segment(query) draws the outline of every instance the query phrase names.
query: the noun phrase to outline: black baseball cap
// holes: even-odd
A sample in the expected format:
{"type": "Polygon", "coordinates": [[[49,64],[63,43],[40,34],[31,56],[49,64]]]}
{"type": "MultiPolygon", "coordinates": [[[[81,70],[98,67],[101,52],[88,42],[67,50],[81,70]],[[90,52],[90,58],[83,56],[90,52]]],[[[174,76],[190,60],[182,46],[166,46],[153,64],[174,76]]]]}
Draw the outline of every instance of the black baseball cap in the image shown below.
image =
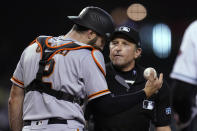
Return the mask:
{"type": "Polygon", "coordinates": [[[102,9],[98,7],[91,6],[87,6],[89,7],[86,7],[80,12],[78,16],[67,16],[67,18],[71,20],[74,23],[85,27],[93,30],[102,36],[109,38],[110,35],[114,32],[115,28],[115,26],[114,21],[112,17],[109,13],[102,9]]]}
{"type": "Polygon", "coordinates": [[[128,26],[121,26],[117,28],[116,28],[111,37],[110,40],[112,40],[118,37],[123,38],[131,42],[136,44],[138,46],[136,47],[141,47],[139,33],[134,29],[128,26]]]}

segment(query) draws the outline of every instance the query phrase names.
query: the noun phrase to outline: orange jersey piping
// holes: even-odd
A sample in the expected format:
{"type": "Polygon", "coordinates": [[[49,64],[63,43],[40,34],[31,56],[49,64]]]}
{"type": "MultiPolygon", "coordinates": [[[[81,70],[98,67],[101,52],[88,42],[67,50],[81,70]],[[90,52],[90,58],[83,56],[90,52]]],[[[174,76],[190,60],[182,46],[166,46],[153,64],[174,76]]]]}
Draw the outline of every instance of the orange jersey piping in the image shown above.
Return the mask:
{"type": "MultiPolygon", "coordinates": [[[[75,50],[83,48],[90,48],[95,49],[93,47],[89,46],[78,46],[80,47],[72,48],[66,48],[60,49],[56,51],[49,57],[48,61],[56,54],[60,51],[67,50],[75,50]]],[[[70,44],[70,43],[69,42],[69,44],[70,44]]],[[[65,45],[65,44],[64,43],[64,45],[65,45]]]]}
{"type": "Polygon", "coordinates": [[[109,92],[109,89],[104,90],[100,91],[88,96],[88,100],[89,99],[93,97],[97,96],[104,93],[109,92]]]}
{"type": "Polygon", "coordinates": [[[18,80],[13,76],[11,79],[17,83],[22,86],[24,86],[24,83],[18,80]]]}
{"type": "Polygon", "coordinates": [[[74,43],[72,42],[74,41],[67,43],[57,46],[53,46],[55,47],[49,45],[48,43],[48,39],[52,38],[53,37],[48,37],[45,42],[47,46],[47,47],[52,48],[58,48],[68,44],[74,43]]]}
{"type": "Polygon", "coordinates": [[[96,49],[93,49],[91,53],[94,60],[97,65],[105,77],[106,75],[106,74],[104,70],[100,64],[99,63],[94,56],[94,54],[93,54],[96,49]]]}
{"type": "Polygon", "coordinates": [[[36,42],[40,48],[41,54],[41,56],[40,56],[42,60],[42,47],[38,40],[36,38],[36,42]]]}

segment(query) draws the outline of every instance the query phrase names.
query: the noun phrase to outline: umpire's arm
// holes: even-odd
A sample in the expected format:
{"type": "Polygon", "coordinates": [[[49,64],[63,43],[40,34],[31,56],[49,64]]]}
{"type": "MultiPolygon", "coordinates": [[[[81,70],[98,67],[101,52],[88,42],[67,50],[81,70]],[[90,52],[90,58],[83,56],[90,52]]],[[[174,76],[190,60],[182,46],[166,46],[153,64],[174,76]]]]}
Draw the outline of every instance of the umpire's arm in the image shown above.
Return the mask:
{"type": "Polygon", "coordinates": [[[9,120],[10,126],[12,131],[21,131],[22,129],[23,122],[22,119],[23,106],[24,94],[24,89],[19,87],[14,84],[13,83],[11,90],[9,99],[8,104],[9,120]]]}

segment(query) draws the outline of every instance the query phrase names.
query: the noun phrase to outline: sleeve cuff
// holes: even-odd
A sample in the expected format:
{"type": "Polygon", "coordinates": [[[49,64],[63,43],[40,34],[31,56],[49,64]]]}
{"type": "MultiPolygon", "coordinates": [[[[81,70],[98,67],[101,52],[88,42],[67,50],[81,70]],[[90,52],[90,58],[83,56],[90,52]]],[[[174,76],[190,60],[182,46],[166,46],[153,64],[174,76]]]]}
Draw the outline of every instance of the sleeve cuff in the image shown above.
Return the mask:
{"type": "Polygon", "coordinates": [[[89,101],[96,98],[110,93],[109,89],[105,89],[107,90],[103,90],[95,93],[88,96],[88,99],[89,101]]]}
{"type": "Polygon", "coordinates": [[[22,88],[24,88],[24,83],[20,81],[13,76],[10,80],[16,85],[22,88]]]}

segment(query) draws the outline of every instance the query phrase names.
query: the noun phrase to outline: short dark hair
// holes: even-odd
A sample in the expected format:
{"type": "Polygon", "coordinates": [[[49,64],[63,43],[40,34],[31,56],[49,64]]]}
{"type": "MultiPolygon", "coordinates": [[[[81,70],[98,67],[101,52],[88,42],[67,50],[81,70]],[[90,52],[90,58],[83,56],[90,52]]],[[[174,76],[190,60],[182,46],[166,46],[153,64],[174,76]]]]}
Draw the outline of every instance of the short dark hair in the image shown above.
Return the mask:
{"type": "Polygon", "coordinates": [[[83,26],[76,24],[73,25],[73,30],[78,31],[76,32],[82,33],[88,30],[91,30],[95,32],[98,36],[102,37],[102,36],[93,30],[83,26]]]}
{"type": "Polygon", "coordinates": [[[76,24],[73,25],[73,30],[77,31],[77,32],[81,33],[90,29],[87,29],[89,28],[76,24]]]}

